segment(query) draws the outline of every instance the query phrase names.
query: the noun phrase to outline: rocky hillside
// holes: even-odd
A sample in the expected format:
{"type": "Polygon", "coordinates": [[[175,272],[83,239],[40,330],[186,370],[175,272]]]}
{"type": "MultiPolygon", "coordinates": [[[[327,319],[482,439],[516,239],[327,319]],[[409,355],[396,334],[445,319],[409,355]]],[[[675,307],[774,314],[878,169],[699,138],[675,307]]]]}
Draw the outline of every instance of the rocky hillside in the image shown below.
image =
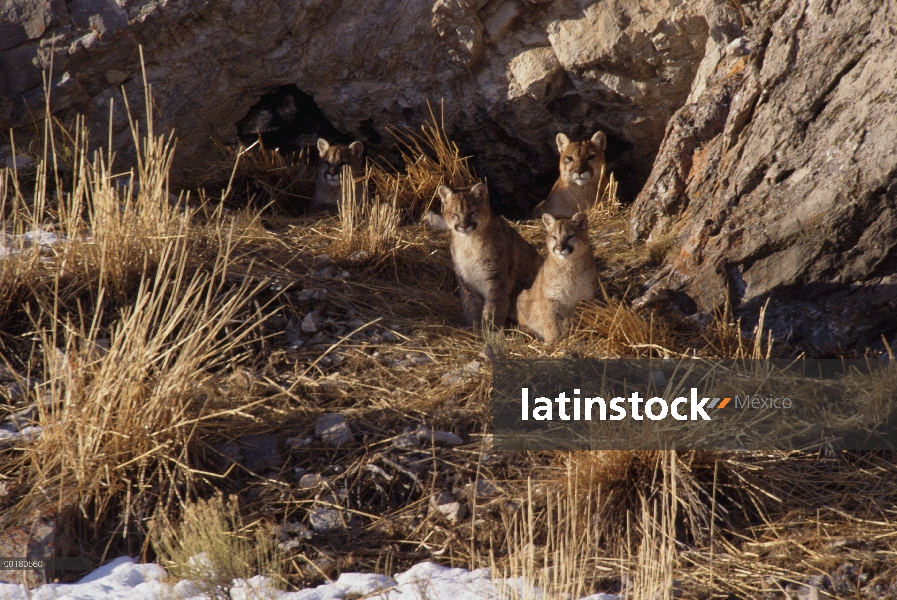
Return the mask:
{"type": "MultiPolygon", "coordinates": [[[[609,137],[608,157],[624,200],[636,199],[631,212],[632,239],[670,245],[669,264],[641,301],[644,306],[710,313],[730,302],[745,322],[755,323],[760,307],[770,300],[767,322],[776,338],[822,354],[875,346],[894,337],[897,312],[897,171],[894,37],[897,14],[894,1],[742,0],[603,0],[379,0],[349,4],[316,0],[213,1],[201,0],[7,0],[0,9],[0,131],[14,130],[19,145],[32,139],[45,102],[41,74],[52,66],[52,112],[64,121],[83,113],[92,129],[103,133],[110,118],[123,164],[130,160],[128,120],[119,89],[123,87],[133,107],[142,104],[141,47],[161,124],[178,135],[176,173],[182,184],[196,183],[219,142],[249,141],[261,134],[269,146],[302,148],[319,136],[363,140],[373,155],[395,157],[389,127],[417,126],[430,116],[427,102],[444,102],[445,128],[489,183],[494,201],[507,214],[522,215],[545,195],[556,174],[555,133],[584,137],[601,128],[609,137]]],[[[11,162],[9,146],[0,144],[0,159],[11,162]]]]}
{"type": "Polygon", "coordinates": [[[657,240],[669,235],[675,241],[670,263],[642,301],[676,300],[679,306],[695,303],[694,310],[713,311],[729,300],[752,324],[767,301],[766,323],[778,340],[789,340],[818,354],[838,355],[849,348],[883,347],[882,337],[892,341],[897,330],[897,153],[894,141],[897,128],[897,5],[892,1],[871,0],[846,2],[779,0],[765,4],[758,21],[744,37],[706,53],[688,103],[672,119],[650,178],[631,210],[631,230],[636,239],[657,240]]]}
{"type": "Polygon", "coordinates": [[[42,71],[53,65],[53,111],[62,119],[81,112],[96,131],[105,131],[111,104],[116,146],[126,148],[131,138],[119,88],[124,85],[132,106],[142,106],[141,49],[162,122],[177,133],[180,175],[209,158],[210,140],[233,142],[239,133],[250,139],[265,131],[277,145],[304,145],[321,132],[364,140],[378,154],[392,148],[387,126],[419,126],[429,115],[427,103],[443,101],[448,134],[478,159],[478,168],[509,209],[522,211],[538,202],[553,180],[557,159],[554,138],[558,131],[584,137],[600,127],[610,136],[611,156],[632,198],[647,176],[669,117],[685,101],[709,37],[705,12],[695,3],[649,0],[636,5],[624,0],[602,2],[507,0],[377,0],[352,4],[317,0],[279,0],[212,2],[205,0],[7,0],[0,11],[0,132],[13,127],[24,137],[43,108],[42,71]],[[527,193],[534,182],[539,185],[537,194],[527,193]]]}

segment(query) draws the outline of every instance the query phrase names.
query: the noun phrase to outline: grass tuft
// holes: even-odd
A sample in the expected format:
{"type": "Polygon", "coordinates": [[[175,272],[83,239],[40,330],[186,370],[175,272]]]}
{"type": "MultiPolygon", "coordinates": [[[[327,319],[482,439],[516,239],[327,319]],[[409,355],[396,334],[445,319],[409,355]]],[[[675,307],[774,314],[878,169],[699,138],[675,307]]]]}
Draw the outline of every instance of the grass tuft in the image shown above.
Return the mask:
{"type": "Polygon", "coordinates": [[[450,140],[445,131],[444,114],[438,119],[430,106],[430,121],[421,127],[421,132],[415,132],[407,129],[389,128],[390,133],[396,138],[404,165],[401,172],[390,166],[386,167],[374,163],[370,172],[370,179],[374,187],[383,198],[393,198],[395,207],[415,222],[428,210],[440,211],[436,190],[442,184],[456,189],[471,186],[482,181],[474,173],[468,157],[462,157],[456,144],[450,140]]]}

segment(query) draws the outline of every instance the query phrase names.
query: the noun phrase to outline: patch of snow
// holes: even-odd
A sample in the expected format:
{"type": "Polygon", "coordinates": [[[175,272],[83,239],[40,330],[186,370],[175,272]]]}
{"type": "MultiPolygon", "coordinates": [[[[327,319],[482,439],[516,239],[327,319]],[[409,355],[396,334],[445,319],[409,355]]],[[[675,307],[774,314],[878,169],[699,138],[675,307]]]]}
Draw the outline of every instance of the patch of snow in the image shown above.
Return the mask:
{"type": "MultiPolygon", "coordinates": [[[[511,578],[497,582],[492,579],[489,569],[483,568],[472,571],[424,562],[392,577],[368,573],[344,573],[334,582],[295,592],[277,591],[271,578],[259,575],[251,578],[234,580],[230,592],[232,600],[344,600],[348,598],[367,597],[371,600],[503,600],[515,596],[524,597],[526,593],[526,578],[511,578]]],[[[139,564],[130,557],[121,557],[97,569],[73,584],[46,584],[30,591],[22,584],[0,584],[0,600],[112,600],[123,599],[146,600],[199,600],[203,598],[200,586],[188,580],[170,583],[165,570],[155,563],[139,564]]],[[[623,595],[595,594],[581,600],[623,600],[623,595]]],[[[532,590],[532,599],[538,600],[543,596],[539,590],[532,590]]],[[[206,557],[198,557],[200,565],[206,557]]]]}
{"type": "Polygon", "coordinates": [[[4,234],[0,233],[0,258],[6,256],[19,254],[25,249],[38,246],[43,250],[51,247],[64,241],[67,236],[42,228],[38,228],[19,235],[4,234]]]}

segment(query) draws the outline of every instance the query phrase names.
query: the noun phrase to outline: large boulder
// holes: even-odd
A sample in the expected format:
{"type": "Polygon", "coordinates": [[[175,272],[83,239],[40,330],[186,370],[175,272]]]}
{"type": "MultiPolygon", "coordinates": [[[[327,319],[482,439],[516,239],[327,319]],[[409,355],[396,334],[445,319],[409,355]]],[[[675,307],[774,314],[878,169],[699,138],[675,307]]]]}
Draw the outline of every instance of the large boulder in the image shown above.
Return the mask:
{"type": "Polygon", "coordinates": [[[671,119],[650,178],[631,209],[632,236],[637,239],[675,244],[666,269],[651,282],[642,302],[678,295],[688,295],[700,311],[714,311],[729,301],[746,323],[756,323],[759,311],[768,302],[765,323],[775,337],[822,354],[878,345],[897,331],[897,53],[897,6],[893,0],[862,0],[823,2],[816,0],[776,0],[765,4],[754,26],[743,36],[707,51],[688,102],[671,119]]]}
{"type": "Polygon", "coordinates": [[[637,4],[624,0],[372,0],[364,3],[326,0],[72,0],[7,0],[0,11],[0,132],[15,127],[17,140],[25,140],[43,114],[42,72],[52,66],[52,111],[64,121],[79,112],[85,115],[98,143],[104,142],[111,111],[114,146],[124,152],[131,136],[119,87],[126,89],[132,110],[143,111],[143,88],[139,51],[141,45],[157,111],[157,126],[177,132],[178,144],[176,172],[186,184],[210,155],[211,141],[233,142],[238,136],[282,130],[277,144],[304,145],[318,133],[341,132],[383,152],[392,146],[387,126],[417,126],[429,118],[427,101],[444,103],[446,129],[465,153],[474,154],[479,173],[486,176],[501,205],[521,211],[543,198],[556,173],[556,132],[584,138],[600,128],[610,136],[610,155],[624,188],[635,194],[648,174],[669,117],[685,102],[708,39],[707,7],[724,6],[726,0],[643,0],[637,4]]]}

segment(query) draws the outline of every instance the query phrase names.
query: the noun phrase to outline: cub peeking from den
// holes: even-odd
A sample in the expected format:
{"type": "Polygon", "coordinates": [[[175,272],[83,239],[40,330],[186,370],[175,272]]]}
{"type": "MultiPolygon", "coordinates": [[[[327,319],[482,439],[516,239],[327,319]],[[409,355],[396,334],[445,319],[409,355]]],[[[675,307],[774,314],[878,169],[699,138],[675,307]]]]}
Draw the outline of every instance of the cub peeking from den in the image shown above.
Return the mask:
{"type": "Polygon", "coordinates": [[[451,233],[451,254],[459,285],[462,305],[467,325],[482,327],[503,327],[509,317],[514,318],[516,300],[519,293],[532,284],[542,262],[539,253],[530,245],[501,216],[492,214],[486,186],[480,182],[467,191],[456,191],[443,185],[437,189],[442,202],[442,215],[451,233]]]}
{"type": "Polygon", "coordinates": [[[547,231],[548,255],[540,269],[531,288],[520,293],[517,302],[517,316],[520,327],[540,340],[552,345],[562,337],[567,321],[573,314],[579,302],[594,299],[597,281],[597,270],[589,243],[587,216],[580,212],[569,218],[556,219],[550,214],[543,214],[542,219],[547,231]]]}
{"type": "Polygon", "coordinates": [[[563,217],[569,218],[578,212],[586,210],[597,202],[599,196],[606,188],[609,179],[605,176],[606,162],[604,153],[607,143],[605,133],[598,131],[589,140],[572,142],[565,134],[559,132],[555,139],[560,153],[560,175],[547,198],[536,206],[532,212],[532,218],[539,218],[546,213],[558,218],[563,217]]]}
{"type": "Polygon", "coordinates": [[[344,165],[349,165],[355,179],[355,191],[357,200],[362,197],[364,181],[359,178],[364,174],[363,154],[364,148],[362,142],[356,141],[347,146],[336,144],[331,145],[324,138],[318,138],[317,143],[320,158],[313,202],[311,208],[315,210],[326,209],[337,211],[341,196],[341,173],[344,165]]]}

